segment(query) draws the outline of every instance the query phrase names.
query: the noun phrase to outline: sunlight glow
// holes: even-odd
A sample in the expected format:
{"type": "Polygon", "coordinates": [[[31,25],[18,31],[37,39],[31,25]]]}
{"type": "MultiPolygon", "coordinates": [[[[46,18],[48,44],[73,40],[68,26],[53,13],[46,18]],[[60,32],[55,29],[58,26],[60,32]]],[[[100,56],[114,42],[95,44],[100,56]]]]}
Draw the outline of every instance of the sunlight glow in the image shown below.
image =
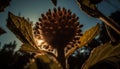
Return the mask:
{"type": "MultiPolygon", "coordinates": [[[[36,38],[35,40],[37,45],[40,50],[42,50],[47,51],[52,53],[56,56],[58,56],[57,53],[56,49],[52,49],[50,46],[47,48],[45,48],[49,45],[42,39],[40,39],[36,38]]],[[[42,53],[41,55],[43,55],[42,53]]]]}
{"type": "Polygon", "coordinates": [[[43,40],[38,39],[40,40],[38,40],[37,38],[37,44],[38,46],[43,45],[41,44],[45,41],[43,40]]]}

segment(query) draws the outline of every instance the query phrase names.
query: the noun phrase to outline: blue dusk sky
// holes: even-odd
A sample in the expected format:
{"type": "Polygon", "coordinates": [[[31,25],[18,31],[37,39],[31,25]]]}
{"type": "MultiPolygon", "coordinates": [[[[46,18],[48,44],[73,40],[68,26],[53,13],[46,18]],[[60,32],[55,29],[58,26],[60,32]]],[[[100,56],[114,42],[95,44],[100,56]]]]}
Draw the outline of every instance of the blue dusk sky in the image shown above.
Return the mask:
{"type": "MultiPolygon", "coordinates": [[[[8,14],[9,11],[16,15],[20,15],[18,14],[21,13],[21,17],[25,17],[26,19],[29,18],[31,22],[32,21],[35,25],[36,22],[38,22],[38,18],[42,17],[41,16],[41,13],[45,13],[49,10],[47,9],[52,9],[52,8],[60,6],[61,7],[66,7],[64,8],[69,9],[79,17],[79,22],[85,26],[82,28],[83,32],[91,27],[96,25],[96,23],[101,23],[101,21],[99,19],[91,17],[87,15],[82,11],[81,10],[78,6],[76,2],[76,0],[58,0],[57,5],[58,6],[54,6],[50,0],[11,0],[10,4],[11,5],[7,7],[4,12],[0,13],[0,27],[1,27],[8,33],[6,33],[1,36],[0,35],[0,39],[1,45],[2,45],[6,43],[13,42],[14,40],[17,41],[17,48],[18,50],[22,43],[15,37],[15,36],[6,26],[7,21],[6,23],[6,21],[8,14]]],[[[100,11],[107,16],[109,16],[111,13],[117,11],[115,10],[120,10],[119,7],[120,9],[120,4],[119,0],[102,0],[104,1],[97,5],[97,6],[100,11]],[[108,1],[111,3],[106,2],[108,1]]]]}

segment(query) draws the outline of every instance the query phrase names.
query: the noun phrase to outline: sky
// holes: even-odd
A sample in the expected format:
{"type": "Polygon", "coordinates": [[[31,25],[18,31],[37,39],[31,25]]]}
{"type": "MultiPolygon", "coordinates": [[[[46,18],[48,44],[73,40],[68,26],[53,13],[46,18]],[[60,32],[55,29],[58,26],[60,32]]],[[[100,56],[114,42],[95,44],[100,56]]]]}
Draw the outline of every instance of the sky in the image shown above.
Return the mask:
{"type": "MultiPolygon", "coordinates": [[[[79,22],[85,26],[82,28],[83,32],[88,29],[91,28],[91,27],[96,25],[96,23],[101,23],[101,21],[99,19],[91,17],[85,14],[79,7],[76,2],[76,0],[58,0],[57,5],[58,6],[54,6],[50,0],[13,0],[10,2],[10,6],[7,7],[4,12],[0,13],[0,27],[2,27],[7,33],[1,36],[0,35],[0,39],[1,45],[2,45],[6,43],[13,42],[15,40],[17,43],[17,48],[18,50],[22,43],[15,37],[15,35],[6,27],[6,23],[8,22],[6,22],[8,14],[9,11],[16,15],[19,15],[20,13],[21,17],[25,17],[26,19],[29,18],[31,22],[32,21],[35,25],[36,22],[38,22],[38,18],[40,18],[42,13],[45,13],[49,10],[47,9],[51,9],[55,7],[66,7],[64,8],[69,9],[79,17],[79,22]]],[[[119,0],[103,0],[104,1],[97,5],[98,8],[104,15],[109,16],[111,13],[117,11],[115,10],[120,10],[119,7],[120,9],[120,4],[119,0]],[[111,2],[113,4],[109,4],[107,1],[111,2]]]]}

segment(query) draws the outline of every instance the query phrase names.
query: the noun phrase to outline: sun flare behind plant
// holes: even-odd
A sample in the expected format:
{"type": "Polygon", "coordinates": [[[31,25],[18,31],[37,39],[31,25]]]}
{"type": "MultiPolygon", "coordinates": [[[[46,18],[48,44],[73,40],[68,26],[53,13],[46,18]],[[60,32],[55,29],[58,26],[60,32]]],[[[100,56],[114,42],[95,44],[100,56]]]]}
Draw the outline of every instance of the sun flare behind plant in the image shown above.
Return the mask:
{"type": "Polygon", "coordinates": [[[52,11],[49,9],[45,14],[41,14],[41,18],[39,18],[39,22],[36,23],[34,29],[35,36],[36,35],[41,39],[43,39],[41,40],[39,40],[38,43],[42,43],[42,40],[44,41],[43,43],[43,45],[45,41],[46,45],[42,46],[44,45],[39,46],[42,48],[43,47],[51,49],[51,50],[56,49],[57,51],[58,56],[57,57],[59,62],[64,64],[62,64],[62,65],[64,69],[65,69],[65,60],[66,62],[65,57],[65,48],[69,49],[75,46],[74,44],[76,43],[80,43],[79,40],[82,35],[81,32],[81,27],[84,26],[80,24],[78,20],[80,18],[75,15],[77,14],[72,13],[70,9],[68,11],[67,9],[58,7],[59,8],[53,8],[53,11],[52,11]]]}

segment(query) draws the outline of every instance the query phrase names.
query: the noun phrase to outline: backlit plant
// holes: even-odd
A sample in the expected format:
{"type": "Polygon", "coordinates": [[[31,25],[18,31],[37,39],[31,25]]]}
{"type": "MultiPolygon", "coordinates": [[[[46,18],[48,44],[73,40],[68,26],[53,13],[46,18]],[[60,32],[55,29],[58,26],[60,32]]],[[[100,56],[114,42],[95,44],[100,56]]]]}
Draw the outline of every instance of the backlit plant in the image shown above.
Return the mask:
{"type": "MultiPolygon", "coordinates": [[[[21,46],[20,50],[31,53],[35,53],[36,54],[31,62],[30,62],[25,66],[26,68],[31,65],[32,67],[31,63],[32,63],[36,62],[33,60],[37,58],[39,59],[44,63],[48,65],[50,69],[68,69],[67,59],[69,56],[70,55],[79,48],[88,44],[91,40],[95,38],[95,36],[99,34],[100,30],[100,24],[98,24],[85,32],[82,37],[81,31],[81,27],[84,26],[80,24],[78,20],[80,18],[75,15],[77,14],[72,13],[71,10],[66,10],[68,9],[57,7],[59,8],[55,8],[52,10],[49,9],[46,13],[40,15],[42,16],[39,18],[39,22],[36,23],[34,27],[29,21],[28,21],[23,17],[16,16],[10,12],[8,13],[7,26],[16,36],[23,44],[21,46]]],[[[84,11],[89,15],[93,17],[102,18],[102,22],[103,21],[117,32],[120,33],[120,31],[116,27],[111,25],[112,23],[107,17],[103,16],[100,16],[103,14],[100,14],[100,13],[95,5],[102,1],[102,0],[95,1],[93,0],[77,0],[77,2],[83,11],[84,11]]],[[[118,54],[117,55],[112,51],[120,49],[119,48],[119,46],[115,47],[113,47],[110,43],[106,43],[106,45],[101,48],[98,47],[98,48],[92,51],[96,54],[100,52],[100,55],[106,55],[104,54],[108,55],[102,58],[100,57],[103,61],[103,59],[108,59],[106,58],[112,55],[108,53],[111,53],[111,51],[114,56],[118,56],[119,54],[118,52],[114,52],[118,54]],[[106,53],[107,49],[110,50],[106,53]],[[114,48],[114,50],[112,50],[110,49],[114,48]],[[104,50],[101,49],[105,48],[104,49],[104,50]]],[[[91,61],[92,57],[93,58],[95,57],[91,54],[90,59],[83,65],[83,69],[87,69],[91,66],[100,61],[98,55],[97,59],[95,54],[96,61],[92,62],[91,61]]],[[[55,4],[53,5],[57,5],[57,0],[50,0],[55,4]]]]}
{"type": "Polygon", "coordinates": [[[58,57],[57,55],[57,58],[58,60],[64,68],[65,69],[64,65],[66,65],[65,60],[66,62],[65,53],[65,48],[69,47],[69,48],[73,46],[73,48],[75,43],[80,43],[79,41],[81,34],[82,36],[81,31],[81,29],[80,28],[84,25],[81,25],[78,21],[79,18],[69,10],[64,9],[66,8],[60,8],[59,6],[57,10],[56,8],[52,9],[55,11],[51,11],[50,8],[46,14],[41,14],[41,16],[43,17],[39,18],[39,22],[37,22],[34,29],[36,31],[33,33],[39,37],[44,41],[50,46],[54,49],[56,49],[58,57]]]}

